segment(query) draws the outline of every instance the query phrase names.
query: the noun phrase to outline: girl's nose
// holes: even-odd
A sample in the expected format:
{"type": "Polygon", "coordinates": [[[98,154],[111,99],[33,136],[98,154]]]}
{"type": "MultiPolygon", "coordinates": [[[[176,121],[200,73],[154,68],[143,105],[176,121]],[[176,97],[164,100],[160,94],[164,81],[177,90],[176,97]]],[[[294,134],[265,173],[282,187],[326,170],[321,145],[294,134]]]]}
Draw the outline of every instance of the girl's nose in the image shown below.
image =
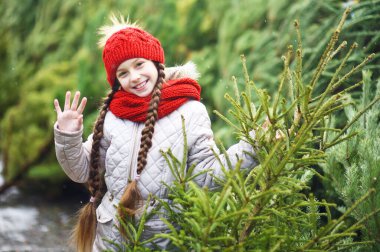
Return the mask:
{"type": "Polygon", "coordinates": [[[140,75],[138,71],[130,71],[130,78],[131,82],[136,82],[140,80],[140,75]]]}

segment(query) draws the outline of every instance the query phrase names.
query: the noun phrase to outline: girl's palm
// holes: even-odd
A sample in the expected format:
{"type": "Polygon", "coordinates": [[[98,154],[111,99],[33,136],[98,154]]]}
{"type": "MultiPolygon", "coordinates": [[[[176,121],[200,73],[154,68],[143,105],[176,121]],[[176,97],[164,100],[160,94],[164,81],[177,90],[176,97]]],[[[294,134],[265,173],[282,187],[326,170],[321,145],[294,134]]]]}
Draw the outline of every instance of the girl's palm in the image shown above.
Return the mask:
{"type": "Polygon", "coordinates": [[[54,100],[54,104],[57,115],[57,120],[58,128],[63,131],[70,132],[74,132],[80,130],[83,124],[83,111],[86,105],[87,99],[83,97],[78,107],[80,96],[80,92],[78,91],[76,92],[71,105],[70,104],[71,91],[67,91],[65,99],[64,110],[62,111],[60,107],[59,103],[57,99],[54,100]]]}

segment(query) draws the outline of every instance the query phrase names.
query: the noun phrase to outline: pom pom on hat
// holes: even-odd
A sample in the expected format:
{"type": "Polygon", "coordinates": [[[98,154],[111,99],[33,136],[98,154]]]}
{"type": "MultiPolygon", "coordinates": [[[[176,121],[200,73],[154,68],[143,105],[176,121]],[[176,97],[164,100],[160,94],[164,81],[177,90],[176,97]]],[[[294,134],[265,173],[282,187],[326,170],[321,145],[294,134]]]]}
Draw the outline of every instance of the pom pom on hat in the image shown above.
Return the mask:
{"type": "Polygon", "coordinates": [[[119,65],[126,60],[133,58],[144,58],[150,60],[159,62],[163,64],[165,63],[164,51],[159,40],[149,33],[145,31],[135,23],[130,23],[128,19],[127,19],[126,23],[121,16],[119,21],[114,15],[110,17],[113,25],[109,26],[104,26],[99,29],[99,34],[102,36],[98,43],[100,47],[104,46],[103,53],[103,60],[107,75],[107,79],[110,85],[113,86],[116,76],[116,72],[119,65]]]}

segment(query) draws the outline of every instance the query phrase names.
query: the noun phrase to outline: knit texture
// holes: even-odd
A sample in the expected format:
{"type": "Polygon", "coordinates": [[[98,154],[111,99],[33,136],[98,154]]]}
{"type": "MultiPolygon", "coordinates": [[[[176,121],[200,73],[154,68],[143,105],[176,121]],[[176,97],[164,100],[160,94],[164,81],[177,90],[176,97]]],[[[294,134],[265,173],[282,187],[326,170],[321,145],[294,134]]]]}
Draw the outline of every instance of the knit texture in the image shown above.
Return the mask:
{"type": "Polygon", "coordinates": [[[159,62],[163,64],[165,63],[164,51],[159,40],[147,32],[137,28],[130,28],[130,27],[114,33],[106,42],[103,52],[103,60],[107,75],[107,80],[111,86],[113,86],[116,78],[116,72],[119,65],[126,60],[134,58],[144,58],[150,60],[159,62]]]}
{"type": "MultiPolygon", "coordinates": [[[[158,109],[158,119],[164,117],[177,109],[188,100],[200,100],[201,87],[195,80],[188,78],[180,78],[182,79],[171,80],[163,84],[161,92],[161,98],[158,109]]],[[[110,104],[110,110],[117,117],[130,120],[136,122],[145,122],[151,98],[150,96],[144,97],[140,97],[125,91],[121,90],[116,92],[110,104]]]]}

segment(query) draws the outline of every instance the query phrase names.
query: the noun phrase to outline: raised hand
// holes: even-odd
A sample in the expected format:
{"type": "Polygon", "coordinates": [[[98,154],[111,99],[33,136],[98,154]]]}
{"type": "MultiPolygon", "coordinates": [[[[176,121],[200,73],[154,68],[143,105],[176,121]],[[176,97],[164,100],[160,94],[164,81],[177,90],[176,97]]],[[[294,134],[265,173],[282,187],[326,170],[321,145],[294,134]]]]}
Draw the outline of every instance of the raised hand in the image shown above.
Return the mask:
{"type": "Polygon", "coordinates": [[[87,102],[87,98],[83,97],[78,107],[78,105],[80,98],[80,93],[78,90],[75,94],[71,106],[70,104],[71,96],[71,92],[67,90],[65,98],[64,110],[62,111],[57,99],[54,100],[54,106],[57,113],[57,120],[58,128],[63,131],[70,132],[74,132],[80,130],[83,124],[83,111],[85,107],[87,102]]]}

